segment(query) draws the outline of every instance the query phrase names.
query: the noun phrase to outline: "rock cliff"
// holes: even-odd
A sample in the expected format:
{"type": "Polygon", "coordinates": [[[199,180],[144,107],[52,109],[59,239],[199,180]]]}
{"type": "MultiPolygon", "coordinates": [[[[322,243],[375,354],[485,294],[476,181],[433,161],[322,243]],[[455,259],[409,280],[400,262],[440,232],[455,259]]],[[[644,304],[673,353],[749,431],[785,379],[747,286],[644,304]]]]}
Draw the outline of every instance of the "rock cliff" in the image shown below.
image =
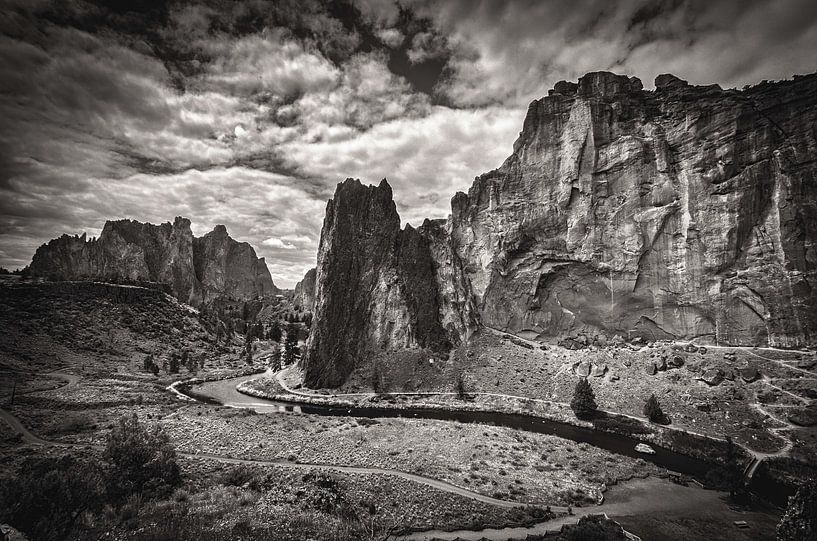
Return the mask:
{"type": "Polygon", "coordinates": [[[278,293],[263,259],[258,259],[252,247],[246,243],[240,243],[230,238],[224,226],[217,226],[214,231],[200,238],[193,237],[189,219],[178,217],[173,222],[157,225],[129,220],[107,221],[98,239],[88,240],[85,235],[79,236],[64,235],[40,247],[36,252],[28,269],[31,275],[63,280],[102,280],[122,282],[156,282],[168,285],[174,296],[186,303],[198,305],[220,298],[247,300],[278,293]]]}
{"type": "Polygon", "coordinates": [[[391,188],[385,180],[378,186],[364,186],[353,178],[338,185],[333,199],[328,202],[320,241],[315,282],[314,317],[304,362],[306,384],[314,387],[339,386],[359,362],[377,350],[424,348],[441,353],[446,352],[474,327],[475,320],[466,306],[461,306],[457,298],[449,298],[446,291],[453,288],[454,273],[443,269],[446,256],[453,262],[453,250],[446,247],[449,238],[428,221],[420,230],[408,226],[401,230],[391,188]]]}
{"type": "Polygon", "coordinates": [[[212,232],[208,233],[202,237],[193,239],[194,268],[196,277],[202,285],[202,295],[205,302],[221,297],[239,300],[249,300],[261,297],[268,297],[279,293],[279,289],[274,284],[264,259],[257,257],[255,251],[249,243],[236,241],[229,236],[225,226],[217,225],[212,232]]]}
{"type": "Polygon", "coordinates": [[[609,73],[590,73],[574,83],[561,82],[544,98],[531,103],[513,153],[500,168],[477,178],[468,194],[458,193],[452,201],[452,235],[485,325],[542,337],[586,332],[662,338],[695,338],[720,343],[789,346],[814,341],[817,324],[815,281],[817,226],[817,77],[811,76],[780,83],[766,83],[741,91],[691,86],[670,74],[657,77],[655,91],[644,91],[639,80],[609,73]]]}
{"type": "Polygon", "coordinates": [[[388,184],[374,188],[347,179],[327,206],[317,267],[314,329],[304,362],[308,385],[337,385],[371,349],[453,345],[466,338],[479,321],[487,326],[540,338],[598,334],[651,339],[678,338],[721,344],[792,346],[814,342],[817,335],[817,150],[817,74],[738,90],[723,90],[717,85],[693,86],[671,75],[659,76],[650,92],[635,78],[602,72],[586,74],[577,83],[560,82],[543,98],[531,103],[512,154],[499,168],[476,178],[468,193],[456,193],[448,221],[427,221],[420,229],[401,229],[388,184]]]}
{"type": "Polygon", "coordinates": [[[312,268],[306,272],[302,280],[297,283],[294,290],[294,304],[307,311],[311,311],[314,303],[315,293],[316,268],[312,268]]]}

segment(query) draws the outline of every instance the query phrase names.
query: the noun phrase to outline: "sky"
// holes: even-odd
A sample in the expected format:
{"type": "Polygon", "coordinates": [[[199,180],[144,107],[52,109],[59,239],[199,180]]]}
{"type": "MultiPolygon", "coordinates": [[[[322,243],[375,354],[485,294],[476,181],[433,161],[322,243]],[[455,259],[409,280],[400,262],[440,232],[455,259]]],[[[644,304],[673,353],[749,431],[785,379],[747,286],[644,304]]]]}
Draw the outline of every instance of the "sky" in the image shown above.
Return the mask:
{"type": "Polygon", "coordinates": [[[172,2],[145,0],[0,0],[0,266],[12,269],[27,265],[38,245],[65,233],[98,235],[105,220],[127,218],[158,223],[188,216],[198,236],[223,223],[236,240],[250,242],[266,261],[277,286],[292,287],[315,262],[325,207],[338,183],[351,176],[369,184],[389,179],[402,220],[417,226],[426,218],[446,218],[454,192],[467,190],[475,176],[498,167],[511,152],[529,101],[542,97],[559,80],[575,80],[586,72],[604,70],[639,77],[649,90],[656,75],[670,72],[693,83],[737,87],[817,71],[817,2],[810,0],[611,1],[607,0],[497,1],[350,0],[335,2],[239,0],[172,2]]]}

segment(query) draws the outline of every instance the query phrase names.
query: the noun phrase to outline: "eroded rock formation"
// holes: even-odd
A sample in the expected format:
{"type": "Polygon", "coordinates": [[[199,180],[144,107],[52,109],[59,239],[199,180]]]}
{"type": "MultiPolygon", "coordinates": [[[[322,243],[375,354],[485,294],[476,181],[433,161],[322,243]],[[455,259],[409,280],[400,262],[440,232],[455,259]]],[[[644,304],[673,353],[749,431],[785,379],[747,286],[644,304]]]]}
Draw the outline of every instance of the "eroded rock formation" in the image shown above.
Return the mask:
{"type": "Polygon", "coordinates": [[[333,199],[328,201],[318,255],[313,322],[304,363],[306,384],[315,387],[336,386],[342,383],[360,361],[379,349],[423,348],[445,353],[475,326],[475,319],[468,306],[460,305],[458,298],[450,298],[446,292],[457,286],[448,278],[455,274],[444,269],[446,253],[452,258],[453,251],[446,247],[448,237],[437,230],[438,224],[428,222],[418,230],[409,226],[401,230],[391,188],[385,180],[378,186],[362,186],[358,180],[349,179],[338,185],[333,199]]]}
{"type": "Polygon", "coordinates": [[[497,169],[477,178],[468,192],[454,195],[450,218],[401,231],[388,185],[367,188],[347,179],[327,206],[316,279],[315,326],[306,356],[307,384],[338,384],[369,348],[398,348],[465,339],[478,317],[484,325],[539,338],[598,334],[648,339],[679,338],[724,344],[791,346],[815,342],[817,331],[817,251],[817,74],[739,90],[724,90],[716,85],[692,86],[670,74],[657,77],[654,91],[644,91],[639,79],[601,72],[587,74],[576,83],[560,82],[543,98],[531,103],[512,155],[497,169]]]}
{"type": "Polygon", "coordinates": [[[210,233],[200,238],[193,237],[189,219],[178,217],[173,221],[157,225],[129,220],[107,221],[99,238],[88,240],[85,235],[79,236],[64,235],[40,247],[35,254],[28,270],[31,275],[63,280],[110,280],[120,282],[156,282],[168,285],[174,296],[185,302],[196,305],[207,303],[217,298],[248,300],[278,293],[263,259],[257,258],[254,249],[247,243],[240,243],[228,236],[225,226],[218,226],[210,233]]]}

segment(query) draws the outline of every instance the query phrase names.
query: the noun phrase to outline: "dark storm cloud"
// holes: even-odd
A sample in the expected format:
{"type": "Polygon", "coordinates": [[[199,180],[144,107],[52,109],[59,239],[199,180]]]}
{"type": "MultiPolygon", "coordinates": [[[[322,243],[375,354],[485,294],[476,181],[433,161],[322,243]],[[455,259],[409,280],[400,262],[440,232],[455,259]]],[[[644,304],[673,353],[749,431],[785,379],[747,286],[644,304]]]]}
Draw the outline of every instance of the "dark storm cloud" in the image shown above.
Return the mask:
{"type": "Polygon", "coordinates": [[[425,217],[445,216],[452,192],[466,188],[475,175],[497,166],[510,151],[529,99],[541,97],[558,79],[574,79],[588,71],[607,69],[640,77],[648,87],[656,74],[669,71],[693,82],[738,86],[815,70],[817,3],[795,0],[775,2],[598,0],[426,1],[318,1],[206,0],[196,2],[8,0],[0,10],[0,196],[0,266],[25,266],[37,245],[64,232],[98,234],[105,219],[130,218],[159,222],[181,215],[189,216],[198,235],[223,222],[235,237],[252,243],[268,263],[276,281],[290,287],[314,261],[325,202],[337,182],[350,175],[372,183],[388,176],[404,219],[417,225],[425,217]]]}

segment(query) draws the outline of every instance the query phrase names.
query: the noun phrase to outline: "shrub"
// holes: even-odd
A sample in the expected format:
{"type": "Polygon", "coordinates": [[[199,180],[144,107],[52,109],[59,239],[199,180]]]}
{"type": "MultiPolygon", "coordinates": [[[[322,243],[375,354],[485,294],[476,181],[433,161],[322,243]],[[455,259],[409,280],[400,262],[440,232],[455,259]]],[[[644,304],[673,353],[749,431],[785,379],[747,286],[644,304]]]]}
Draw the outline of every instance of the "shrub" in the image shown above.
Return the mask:
{"type": "Polygon", "coordinates": [[[652,422],[665,425],[670,423],[669,419],[663,411],[657,398],[652,394],[645,403],[643,410],[643,414],[652,422]]]}
{"type": "Polygon", "coordinates": [[[581,419],[585,419],[593,416],[597,409],[597,404],[595,400],[595,395],[591,386],[586,378],[580,378],[577,382],[570,405],[577,417],[581,419]]]}
{"type": "Polygon", "coordinates": [[[793,541],[817,538],[817,482],[811,480],[801,486],[794,496],[790,497],[786,511],[777,527],[777,541],[793,541]]]}
{"type": "Polygon", "coordinates": [[[471,398],[468,388],[466,377],[464,373],[460,372],[457,377],[456,384],[455,384],[457,396],[460,400],[466,400],[471,398]]]}
{"type": "Polygon", "coordinates": [[[33,539],[49,540],[66,538],[81,514],[86,511],[93,511],[101,508],[103,501],[103,482],[96,469],[69,456],[59,458],[49,457],[24,459],[17,476],[0,484],[0,522],[9,522],[33,539]]]}
{"type": "Polygon", "coordinates": [[[107,484],[109,495],[116,500],[120,500],[132,494],[140,494],[148,498],[165,496],[171,494],[173,488],[179,485],[181,481],[180,469],[177,463],[175,450],[170,444],[167,435],[157,426],[149,429],[140,424],[137,415],[123,416],[108,435],[105,451],[103,455],[108,464],[108,473],[107,484]]]}

